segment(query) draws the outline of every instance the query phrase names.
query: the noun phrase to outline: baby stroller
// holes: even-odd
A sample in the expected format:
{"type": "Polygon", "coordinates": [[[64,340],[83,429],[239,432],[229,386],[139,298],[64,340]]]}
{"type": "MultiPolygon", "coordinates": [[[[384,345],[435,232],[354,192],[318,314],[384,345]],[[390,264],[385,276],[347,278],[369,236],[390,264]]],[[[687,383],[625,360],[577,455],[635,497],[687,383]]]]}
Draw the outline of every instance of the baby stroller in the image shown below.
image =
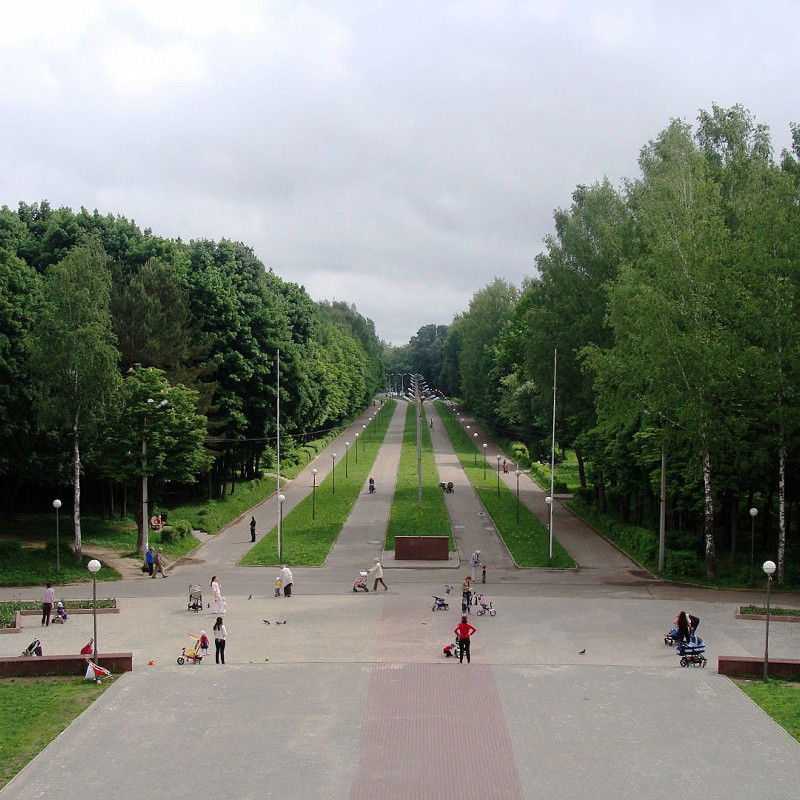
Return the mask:
{"type": "Polygon", "coordinates": [[[43,653],[40,641],[38,639],[34,639],[22,653],[20,657],[30,657],[37,656],[41,657],[43,653]]]}
{"type": "Polygon", "coordinates": [[[479,607],[476,612],[477,616],[482,616],[487,613],[491,616],[495,616],[496,612],[491,601],[487,604],[484,600],[483,595],[479,595],[477,599],[479,607]]]}
{"type": "Polygon", "coordinates": [[[359,577],[353,582],[352,587],[353,592],[356,593],[359,589],[363,589],[366,593],[369,591],[367,584],[367,578],[368,572],[363,570],[359,572],[359,577]]]}
{"type": "Polygon", "coordinates": [[[189,587],[189,595],[187,609],[196,613],[197,613],[202,609],[203,605],[202,591],[200,585],[191,584],[189,587]]]}
{"type": "Polygon", "coordinates": [[[203,655],[199,652],[200,648],[200,641],[199,637],[189,633],[189,638],[193,640],[194,646],[189,648],[185,647],[182,648],[182,654],[177,659],[177,664],[182,665],[188,661],[198,664],[202,661],[203,655]]]}
{"type": "Polygon", "coordinates": [[[703,639],[692,634],[688,643],[680,643],[676,649],[676,654],[680,655],[680,667],[686,667],[690,665],[694,667],[705,667],[707,662],[707,658],[703,655],[705,651],[705,644],[703,639]]]}
{"type": "Polygon", "coordinates": [[[62,624],[68,619],[68,615],[65,607],[62,601],[58,601],[56,607],[56,612],[53,618],[53,622],[58,624],[62,624]]]}
{"type": "Polygon", "coordinates": [[[432,611],[443,610],[449,610],[449,605],[445,598],[437,596],[433,596],[432,611]]]}

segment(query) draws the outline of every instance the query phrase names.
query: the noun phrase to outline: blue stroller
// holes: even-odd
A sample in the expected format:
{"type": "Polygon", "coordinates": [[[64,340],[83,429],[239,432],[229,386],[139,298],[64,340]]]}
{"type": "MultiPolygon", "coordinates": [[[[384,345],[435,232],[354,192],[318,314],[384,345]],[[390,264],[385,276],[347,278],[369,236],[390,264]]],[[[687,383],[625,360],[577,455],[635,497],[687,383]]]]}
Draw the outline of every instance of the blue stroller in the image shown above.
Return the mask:
{"type": "Polygon", "coordinates": [[[705,652],[705,643],[703,639],[692,634],[688,643],[680,643],[676,649],[676,654],[680,656],[680,667],[692,666],[705,668],[708,659],[703,655],[705,652]]]}
{"type": "Polygon", "coordinates": [[[449,610],[449,605],[445,598],[433,596],[433,603],[431,609],[432,611],[443,610],[449,610]]]}

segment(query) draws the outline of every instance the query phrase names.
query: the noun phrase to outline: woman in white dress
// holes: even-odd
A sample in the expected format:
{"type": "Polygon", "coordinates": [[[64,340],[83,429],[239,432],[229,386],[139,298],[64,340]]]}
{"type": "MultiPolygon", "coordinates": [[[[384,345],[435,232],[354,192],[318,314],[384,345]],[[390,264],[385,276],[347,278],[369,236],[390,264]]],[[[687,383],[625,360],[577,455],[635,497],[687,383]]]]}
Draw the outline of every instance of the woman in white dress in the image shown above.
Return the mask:
{"type": "Polygon", "coordinates": [[[212,613],[216,615],[220,615],[221,603],[221,588],[216,575],[212,577],[210,585],[213,593],[213,598],[212,613]]]}

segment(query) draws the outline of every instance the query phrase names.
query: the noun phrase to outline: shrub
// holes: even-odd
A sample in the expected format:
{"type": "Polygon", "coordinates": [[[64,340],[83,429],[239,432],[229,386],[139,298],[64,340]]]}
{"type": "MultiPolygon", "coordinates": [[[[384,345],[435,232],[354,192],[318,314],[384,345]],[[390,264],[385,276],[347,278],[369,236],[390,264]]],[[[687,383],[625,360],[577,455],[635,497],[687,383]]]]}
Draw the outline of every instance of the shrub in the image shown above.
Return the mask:
{"type": "Polygon", "coordinates": [[[21,540],[9,539],[7,540],[0,540],[0,559],[16,559],[21,555],[22,549],[21,540]]]}
{"type": "Polygon", "coordinates": [[[510,448],[511,455],[514,462],[526,466],[530,463],[530,458],[527,446],[521,442],[512,442],[510,448]]]}
{"type": "Polygon", "coordinates": [[[666,551],[665,556],[665,567],[668,573],[683,576],[695,576],[698,572],[698,561],[697,557],[693,552],[685,551],[666,551]]]}

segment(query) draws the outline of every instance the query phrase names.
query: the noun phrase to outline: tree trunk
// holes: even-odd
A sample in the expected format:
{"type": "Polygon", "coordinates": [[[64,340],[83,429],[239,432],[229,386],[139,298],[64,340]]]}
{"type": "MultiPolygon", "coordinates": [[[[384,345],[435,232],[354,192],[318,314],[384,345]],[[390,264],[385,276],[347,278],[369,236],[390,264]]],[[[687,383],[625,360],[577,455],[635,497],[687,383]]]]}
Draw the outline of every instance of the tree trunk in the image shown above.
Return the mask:
{"type": "Polygon", "coordinates": [[[82,547],[80,517],[80,454],[78,424],[78,415],[76,410],[73,417],[73,475],[74,497],[73,519],[74,525],[74,544],[76,563],[81,564],[81,553],[82,547]]]}
{"type": "MultiPolygon", "coordinates": [[[[579,475],[579,481],[581,489],[585,489],[587,484],[586,481],[585,465],[580,451],[576,449],[575,452],[577,463],[579,475]]],[[[356,441],[356,445],[358,444],[356,441]]]]}
{"type": "Polygon", "coordinates": [[[711,459],[707,451],[703,453],[704,512],[705,568],[705,577],[711,579],[716,577],[716,560],[714,534],[714,507],[712,489],[711,459]]]}

